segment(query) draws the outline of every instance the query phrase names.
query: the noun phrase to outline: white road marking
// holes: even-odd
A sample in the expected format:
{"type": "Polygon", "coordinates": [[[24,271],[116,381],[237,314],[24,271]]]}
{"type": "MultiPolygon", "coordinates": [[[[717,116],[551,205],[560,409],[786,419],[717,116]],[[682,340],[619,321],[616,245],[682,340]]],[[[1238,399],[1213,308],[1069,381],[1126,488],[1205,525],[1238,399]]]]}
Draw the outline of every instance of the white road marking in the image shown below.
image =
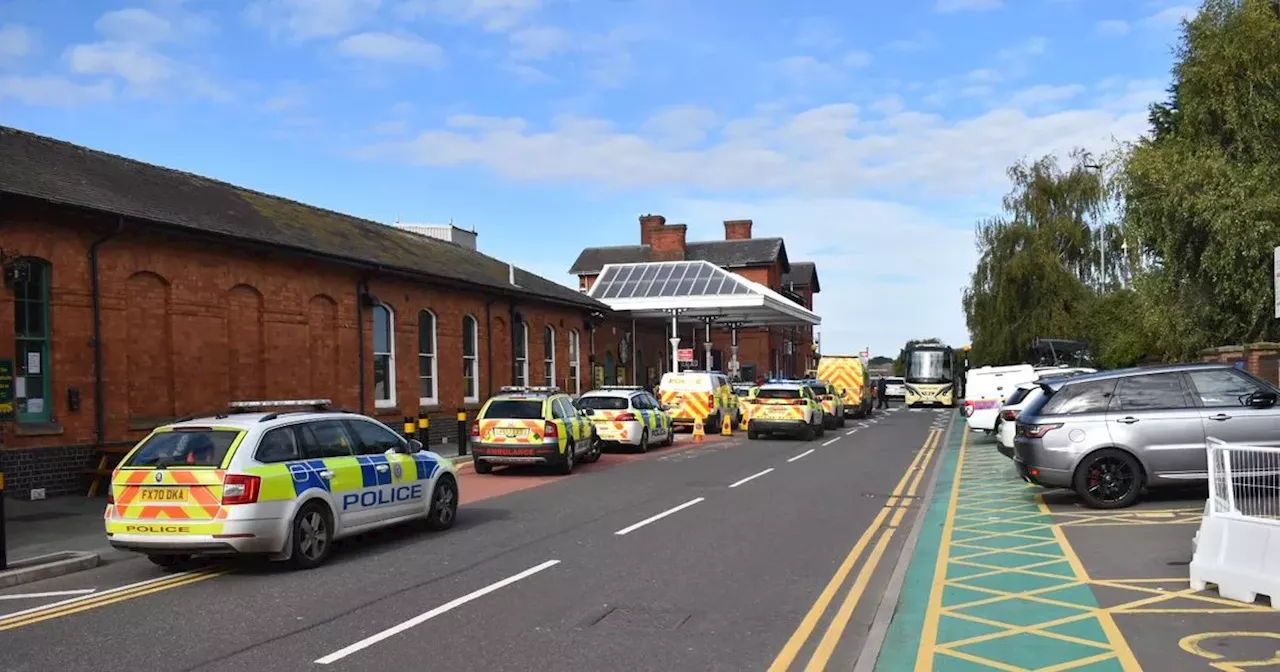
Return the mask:
{"type": "Polygon", "coordinates": [[[54,597],[59,597],[79,595],[84,595],[96,592],[95,588],[90,589],[70,590],[46,592],[16,594],[0,595],[0,601],[7,600],[32,599],[54,597]]]}
{"type": "Polygon", "coordinates": [[[761,476],[765,475],[775,470],[774,468],[769,468],[762,471],[742,479],[728,486],[730,488],[735,488],[761,476]]]}
{"type": "Polygon", "coordinates": [[[859,424],[859,428],[866,428],[870,425],[866,422],[860,422],[859,424]]]}
{"type": "Polygon", "coordinates": [[[547,569],[559,563],[559,560],[549,560],[541,564],[530,568],[454,600],[390,628],[359,641],[314,661],[317,664],[327,665],[340,660],[350,655],[410,629],[467,603],[547,569]]]}
{"type": "Polygon", "coordinates": [[[802,458],[814,452],[814,449],[810,449],[806,451],[788,459],[787,462],[793,462],[802,458]]]}
{"type": "Polygon", "coordinates": [[[859,429],[855,428],[845,433],[845,436],[850,436],[854,434],[859,429]]]}
{"type": "Polygon", "coordinates": [[[615,532],[616,536],[623,536],[635,530],[692,506],[705,500],[702,496],[689,501],[627,527],[615,532]]]}
{"type": "Polygon", "coordinates": [[[824,447],[830,445],[835,442],[839,440],[840,437],[836,437],[829,440],[822,444],[820,444],[824,447]]]}
{"type": "Polygon", "coordinates": [[[130,584],[91,594],[84,595],[15,612],[0,614],[0,619],[7,619],[32,613],[44,611],[49,609],[79,602],[89,599],[93,599],[105,595],[109,595],[157,583],[168,582],[180,577],[206,573],[207,569],[167,574],[163,576],[130,584]]]}

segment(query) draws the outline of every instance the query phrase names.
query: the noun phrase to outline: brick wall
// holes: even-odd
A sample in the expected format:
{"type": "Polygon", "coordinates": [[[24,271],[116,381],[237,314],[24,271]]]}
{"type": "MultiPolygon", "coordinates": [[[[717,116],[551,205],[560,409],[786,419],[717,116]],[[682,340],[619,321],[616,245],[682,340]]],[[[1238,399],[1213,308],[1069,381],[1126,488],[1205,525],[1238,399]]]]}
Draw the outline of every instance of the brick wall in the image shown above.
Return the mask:
{"type": "Polygon", "coordinates": [[[1226,346],[1200,351],[1201,361],[1234,364],[1240,361],[1244,362],[1244,367],[1249,373],[1280,386],[1280,343],[1261,342],[1240,346],[1226,346]]]}
{"type": "MultiPolygon", "coordinates": [[[[436,401],[421,408],[432,418],[431,444],[438,449],[440,438],[456,439],[456,412],[474,413],[480,404],[463,401],[463,315],[473,315],[479,324],[477,357],[479,400],[512,380],[510,300],[485,294],[382,277],[369,278],[368,292],[394,310],[396,400],[392,407],[374,409],[372,360],[373,326],[369,307],[357,308],[359,270],[286,255],[182,238],[132,223],[100,248],[105,441],[137,442],[154,426],[182,414],[219,410],[235,399],[329,398],[342,407],[358,409],[361,401],[358,312],[363,319],[365,358],[364,408],[394,427],[419,412],[419,311],[435,314],[436,401]]],[[[116,220],[7,198],[0,213],[0,233],[5,249],[51,262],[50,363],[52,424],[5,427],[1,468],[11,470],[10,487],[16,491],[45,486],[52,492],[82,492],[87,482],[76,472],[93,459],[95,440],[93,342],[89,248],[93,241],[114,231],[116,220]],[[67,399],[71,388],[80,394],[79,408],[73,411],[67,399]]],[[[530,383],[545,383],[543,360],[546,326],[554,329],[557,381],[569,379],[569,330],[580,332],[584,389],[588,388],[586,311],[528,300],[513,306],[528,321],[530,383]]],[[[14,358],[14,292],[0,288],[0,358],[14,358]]]]}

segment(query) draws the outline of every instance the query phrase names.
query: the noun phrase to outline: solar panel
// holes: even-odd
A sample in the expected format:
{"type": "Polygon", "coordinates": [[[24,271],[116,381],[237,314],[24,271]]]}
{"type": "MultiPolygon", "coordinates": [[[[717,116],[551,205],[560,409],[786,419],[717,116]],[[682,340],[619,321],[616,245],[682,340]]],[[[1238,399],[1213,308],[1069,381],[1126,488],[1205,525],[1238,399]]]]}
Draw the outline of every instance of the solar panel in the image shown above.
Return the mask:
{"type": "Polygon", "coordinates": [[[701,297],[751,294],[750,288],[733,274],[708,262],[698,261],[676,261],[672,262],[650,262],[634,264],[610,265],[603,271],[591,291],[591,295],[602,300],[672,297],[701,297]]]}

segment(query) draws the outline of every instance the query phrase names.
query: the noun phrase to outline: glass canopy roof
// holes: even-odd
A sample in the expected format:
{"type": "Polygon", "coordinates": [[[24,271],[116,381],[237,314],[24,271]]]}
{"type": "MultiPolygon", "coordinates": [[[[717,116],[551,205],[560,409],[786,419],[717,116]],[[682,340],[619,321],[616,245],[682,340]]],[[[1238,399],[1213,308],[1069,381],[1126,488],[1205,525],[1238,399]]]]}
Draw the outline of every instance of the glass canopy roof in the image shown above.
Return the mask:
{"type": "Polygon", "coordinates": [[[670,261],[606,265],[587,294],[609,305],[615,310],[628,311],[639,317],[669,316],[674,312],[684,319],[712,318],[744,324],[760,325],[773,324],[819,324],[822,320],[816,314],[774,290],[706,261],[670,261]]]}

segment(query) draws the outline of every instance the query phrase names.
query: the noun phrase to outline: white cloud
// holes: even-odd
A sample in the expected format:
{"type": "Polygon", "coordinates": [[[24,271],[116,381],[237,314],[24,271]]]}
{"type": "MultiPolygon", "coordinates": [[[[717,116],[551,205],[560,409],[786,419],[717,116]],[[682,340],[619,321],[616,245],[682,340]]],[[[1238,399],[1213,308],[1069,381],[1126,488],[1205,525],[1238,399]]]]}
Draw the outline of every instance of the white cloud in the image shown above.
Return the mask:
{"type": "Polygon", "coordinates": [[[111,99],[115,94],[115,89],[110,81],[101,80],[92,84],[81,84],[61,77],[51,76],[23,77],[22,76],[0,77],[0,100],[12,99],[31,106],[46,107],[72,107],[94,102],[101,102],[111,99]]]}
{"type": "Polygon", "coordinates": [[[408,131],[408,122],[404,120],[389,120],[375,123],[370,128],[371,132],[382,135],[400,135],[408,131]]]}
{"type": "Polygon", "coordinates": [[[1196,8],[1188,6],[1172,6],[1164,9],[1144,19],[1144,23],[1153,28],[1166,28],[1176,26],[1183,20],[1192,18],[1196,13],[1196,8]]]}
{"type": "Polygon", "coordinates": [[[840,46],[844,40],[843,36],[836,29],[833,21],[828,17],[808,17],[800,21],[795,40],[795,46],[804,49],[815,49],[823,51],[833,50],[840,46]]]}
{"type": "Polygon", "coordinates": [[[643,123],[641,131],[647,135],[653,137],[656,142],[665,146],[674,148],[695,146],[705,141],[708,131],[719,121],[719,117],[713,110],[696,106],[679,106],[660,110],[643,123]]]}
{"type": "Polygon", "coordinates": [[[16,60],[32,54],[38,49],[38,40],[34,31],[24,26],[15,24],[0,25],[0,63],[10,60],[16,60]]]}
{"type": "Polygon", "coordinates": [[[395,5],[395,13],[400,19],[409,20],[435,16],[459,22],[476,23],[491,32],[504,32],[509,31],[525,23],[541,6],[541,0],[406,0],[395,5]]]}
{"type": "Polygon", "coordinates": [[[917,52],[932,48],[936,43],[935,39],[932,34],[926,31],[921,31],[914,36],[909,38],[903,38],[890,41],[886,46],[887,50],[903,53],[917,52]]]}
{"type": "Polygon", "coordinates": [[[118,42],[99,42],[74,46],[68,52],[67,56],[70,69],[76,74],[103,75],[118,77],[134,87],[150,88],[171,78],[177,72],[174,63],[167,57],[141,44],[118,42]]]}
{"type": "Polygon", "coordinates": [[[1130,26],[1128,22],[1121,20],[1105,20],[1097,22],[1096,29],[1098,34],[1107,37],[1119,37],[1127,35],[1130,31],[1130,26]]]}
{"type": "Polygon", "coordinates": [[[842,65],[846,68],[853,69],[859,69],[864,68],[870,65],[872,61],[872,55],[864,51],[853,51],[846,54],[841,60],[842,65]]]}
{"type": "Polygon", "coordinates": [[[265,109],[272,112],[282,112],[299,108],[305,106],[310,100],[310,94],[307,88],[296,82],[290,82],[285,84],[273,95],[268,98],[264,104],[265,109]]]}
{"type": "Polygon", "coordinates": [[[1062,86],[1046,85],[1037,85],[1020,91],[1010,98],[1009,105],[1018,108],[1024,108],[1053,103],[1058,103],[1070,100],[1078,96],[1086,90],[1082,85],[1075,84],[1062,86]]]}
{"type": "Polygon", "coordinates": [[[443,66],[444,58],[442,49],[437,45],[414,35],[373,32],[367,32],[345,37],[338,45],[338,52],[351,58],[373,61],[437,68],[443,66]]]}
{"type": "Polygon", "coordinates": [[[128,8],[107,12],[98,19],[94,26],[97,31],[109,40],[123,42],[160,42],[172,39],[176,32],[174,27],[170,21],[147,10],[136,8],[128,8]]]}
{"type": "Polygon", "coordinates": [[[1003,5],[1003,0],[936,0],[935,7],[936,11],[942,13],[954,13],[968,11],[987,11],[1001,8],[1003,5]]]}
{"type": "Polygon", "coordinates": [[[542,60],[569,49],[572,44],[568,31],[554,26],[528,26],[513,31],[509,36],[513,57],[522,60],[542,60]]]}
{"type": "Polygon", "coordinates": [[[245,16],[251,25],[267,30],[273,36],[298,41],[343,35],[360,27],[374,18],[380,5],[380,0],[253,0],[245,10],[245,16]]]}
{"type": "Polygon", "coordinates": [[[1039,36],[1027,38],[1027,39],[1015,45],[1002,49],[998,54],[1000,58],[1013,61],[1020,61],[1032,57],[1044,54],[1048,48],[1049,42],[1047,38],[1039,36]]]}

